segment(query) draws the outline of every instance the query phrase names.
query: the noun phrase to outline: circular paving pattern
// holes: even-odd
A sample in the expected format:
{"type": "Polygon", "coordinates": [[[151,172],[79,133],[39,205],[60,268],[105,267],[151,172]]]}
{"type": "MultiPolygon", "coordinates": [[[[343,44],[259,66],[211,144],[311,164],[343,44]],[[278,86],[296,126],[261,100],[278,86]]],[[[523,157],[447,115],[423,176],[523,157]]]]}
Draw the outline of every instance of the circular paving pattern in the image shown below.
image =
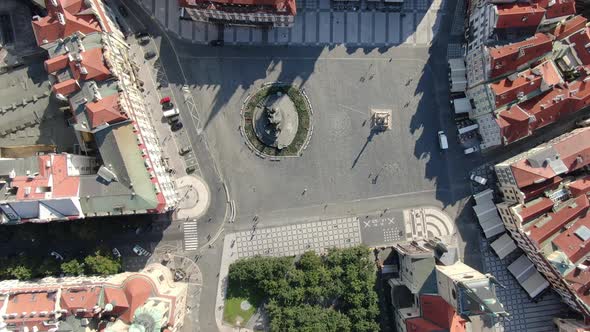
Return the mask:
{"type": "Polygon", "coordinates": [[[252,307],[250,303],[246,300],[245,300],[241,302],[240,305],[241,310],[246,311],[250,309],[252,307]]]}
{"type": "Polygon", "coordinates": [[[279,83],[266,84],[248,97],[243,104],[241,111],[241,123],[240,130],[249,148],[258,155],[262,157],[278,158],[283,157],[298,157],[307,146],[310,140],[313,130],[312,107],[304,91],[293,86],[279,83]],[[261,109],[266,106],[264,104],[269,97],[283,93],[291,100],[295,107],[297,114],[297,119],[298,126],[294,137],[289,145],[281,149],[267,144],[260,140],[255,129],[255,124],[256,114],[260,114],[261,109]]]}

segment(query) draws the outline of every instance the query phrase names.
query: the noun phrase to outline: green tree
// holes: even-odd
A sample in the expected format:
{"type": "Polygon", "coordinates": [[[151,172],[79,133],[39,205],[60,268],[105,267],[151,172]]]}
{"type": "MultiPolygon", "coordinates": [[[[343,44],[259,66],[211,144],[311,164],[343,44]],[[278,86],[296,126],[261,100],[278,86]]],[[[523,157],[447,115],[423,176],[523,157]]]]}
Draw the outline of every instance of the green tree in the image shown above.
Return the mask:
{"type": "Polygon", "coordinates": [[[59,265],[53,258],[49,257],[48,257],[44,259],[38,264],[34,264],[35,267],[36,265],[34,276],[37,277],[44,278],[42,277],[54,276],[58,274],[60,270],[59,265]]]}
{"type": "Polygon", "coordinates": [[[62,263],[61,265],[61,269],[64,274],[74,276],[82,275],[84,272],[85,268],[83,263],[77,262],[79,261],[75,259],[70,261],[62,263]]]}
{"type": "Polygon", "coordinates": [[[9,267],[10,273],[10,275],[14,278],[21,280],[30,280],[32,277],[32,271],[30,267],[23,265],[17,265],[10,268],[9,267]]]}
{"type": "Polygon", "coordinates": [[[118,273],[120,271],[121,265],[119,261],[115,260],[108,256],[104,255],[98,250],[93,256],[87,256],[84,260],[84,264],[86,268],[87,273],[91,274],[104,276],[118,273]]]}

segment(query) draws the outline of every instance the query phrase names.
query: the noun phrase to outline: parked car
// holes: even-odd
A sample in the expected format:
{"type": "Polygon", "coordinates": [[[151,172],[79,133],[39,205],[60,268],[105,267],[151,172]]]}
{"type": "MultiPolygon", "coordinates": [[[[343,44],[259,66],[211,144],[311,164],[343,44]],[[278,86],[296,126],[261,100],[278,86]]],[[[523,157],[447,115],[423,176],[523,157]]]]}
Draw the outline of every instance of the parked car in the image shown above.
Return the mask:
{"type": "Polygon", "coordinates": [[[116,258],[121,258],[121,254],[119,250],[117,248],[113,248],[112,251],[113,256],[116,258]]]}
{"type": "Polygon", "coordinates": [[[63,256],[55,251],[53,251],[49,254],[57,260],[62,261],[64,260],[63,256]]]}
{"type": "Polygon", "coordinates": [[[125,6],[121,5],[119,6],[118,7],[119,13],[124,17],[128,17],[129,14],[128,13],[127,8],[126,10],[125,6]]]}
{"type": "Polygon", "coordinates": [[[135,245],[132,250],[133,250],[133,252],[139,256],[146,256],[146,257],[151,255],[152,254],[148,251],[144,249],[138,245],[135,245]]]}
{"type": "Polygon", "coordinates": [[[178,121],[180,122],[176,122],[171,125],[171,130],[174,131],[174,132],[179,130],[183,128],[183,126],[182,122],[178,121]]]}
{"type": "Polygon", "coordinates": [[[186,173],[189,174],[193,173],[196,169],[196,167],[194,166],[190,166],[186,168],[186,173]]]}
{"type": "Polygon", "coordinates": [[[487,181],[487,179],[477,175],[473,174],[470,177],[471,180],[482,185],[486,185],[487,181]]]}
{"type": "Polygon", "coordinates": [[[163,103],[162,105],[162,109],[165,110],[169,110],[173,108],[174,108],[174,104],[173,103],[169,101],[170,102],[163,103]]]}
{"type": "Polygon", "coordinates": [[[135,33],[135,37],[139,39],[139,38],[148,37],[149,37],[149,34],[144,30],[140,30],[135,33]]]}
{"type": "Polygon", "coordinates": [[[444,150],[448,149],[448,143],[447,138],[444,132],[443,131],[439,131],[438,134],[439,145],[442,150],[444,150]]]}
{"type": "Polygon", "coordinates": [[[211,46],[220,47],[224,46],[224,40],[223,40],[217,39],[219,40],[213,40],[209,42],[211,43],[209,43],[211,46]]]}
{"type": "Polygon", "coordinates": [[[590,126],[590,118],[587,118],[583,119],[576,121],[576,126],[579,127],[586,127],[590,126]]]}
{"type": "Polygon", "coordinates": [[[166,103],[170,103],[171,102],[171,98],[170,96],[166,96],[160,99],[160,104],[162,105],[166,103]]]}
{"type": "Polygon", "coordinates": [[[167,118],[167,121],[169,125],[173,125],[175,123],[180,121],[179,115],[177,114],[167,118]]]}
{"type": "Polygon", "coordinates": [[[169,118],[178,115],[179,113],[178,109],[174,108],[172,109],[163,111],[163,113],[162,113],[164,117],[169,118]]]}
{"type": "Polygon", "coordinates": [[[154,58],[156,55],[156,53],[152,51],[149,51],[144,54],[144,58],[147,60],[154,58]]]}
{"type": "Polygon", "coordinates": [[[476,146],[471,146],[473,147],[470,147],[464,150],[464,154],[466,155],[470,154],[479,150],[480,149],[476,146]]]}
{"type": "Polygon", "coordinates": [[[189,153],[193,149],[189,146],[185,146],[183,147],[179,150],[179,154],[182,155],[189,153]]]}
{"type": "Polygon", "coordinates": [[[144,36],[139,39],[139,44],[141,45],[145,45],[149,43],[151,39],[149,36],[144,36]]]}

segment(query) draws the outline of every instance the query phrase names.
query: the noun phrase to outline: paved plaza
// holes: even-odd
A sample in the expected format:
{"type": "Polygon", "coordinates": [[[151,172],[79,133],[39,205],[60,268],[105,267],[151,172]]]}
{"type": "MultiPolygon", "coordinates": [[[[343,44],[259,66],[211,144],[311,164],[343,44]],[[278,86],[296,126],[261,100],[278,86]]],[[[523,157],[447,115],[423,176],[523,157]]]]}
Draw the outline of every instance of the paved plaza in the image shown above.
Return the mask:
{"type": "Polygon", "coordinates": [[[361,10],[336,10],[330,0],[305,0],[297,1],[297,12],[293,28],[277,28],[268,30],[248,27],[225,26],[179,19],[178,0],[139,0],[146,9],[169,31],[187,40],[197,43],[206,43],[212,40],[222,39],[228,44],[257,45],[324,45],[343,44],[354,46],[374,47],[395,45],[428,46],[436,35],[445,16],[444,12],[446,0],[427,0],[405,1],[400,12],[387,12],[367,8],[367,3],[360,1],[357,5],[361,10]]]}
{"type": "Polygon", "coordinates": [[[258,255],[271,256],[290,256],[302,254],[303,252],[312,250],[320,254],[333,247],[342,248],[355,246],[360,244],[361,240],[358,219],[351,217],[301,224],[244,231],[226,236],[235,240],[232,250],[236,255],[231,257],[239,258],[250,257],[258,255]]]}
{"type": "Polygon", "coordinates": [[[496,287],[496,292],[499,300],[505,307],[510,316],[504,319],[501,319],[495,327],[495,332],[552,332],[557,331],[552,321],[553,317],[559,317],[568,311],[567,306],[563,303],[558,295],[554,291],[549,290],[537,300],[531,301],[527,293],[518,283],[512,274],[506,268],[524,252],[517,250],[503,259],[499,259],[493,251],[486,239],[482,239],[480,245],[484,263],[484,273],[490,273],[505,287],[496,287]]]}

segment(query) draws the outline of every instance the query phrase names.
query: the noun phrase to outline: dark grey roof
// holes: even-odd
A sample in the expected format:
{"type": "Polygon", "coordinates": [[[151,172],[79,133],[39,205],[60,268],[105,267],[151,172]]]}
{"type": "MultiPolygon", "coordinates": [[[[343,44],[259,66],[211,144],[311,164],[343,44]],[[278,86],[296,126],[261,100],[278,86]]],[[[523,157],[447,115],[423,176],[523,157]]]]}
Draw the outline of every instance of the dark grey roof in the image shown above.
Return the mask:
{"type": "Polygon", "coordinates": [[[39,214],[39,201],[19,201],[17,202],[12,202],[8,203],[15,212],[19,215],[21,219],[27,219],[38,218],[39,214]]]}
{"type": "Polygon", "coordinates": [[[75,216],[79,215],[78,209],[74,203],[69,199],[57,199],[53,200],[44,200],[39,202],[48,207],[58,213],[65,216],[75,216]]]}
{"type": "Polygon", "coordinates": [[[112,80],[107,81],[100,82],[90,81],[85,81],[80,83],[80,90],[70,96],[70,103],[74,111],[74,114],[76,118],[77,124],[84,125],[86,130],[91,130],[89,121],[85,109],[86,102],[93,102],[94,96],[93,90],[95,85],[103,98],[118,93],[118,85],[116,81],[112,80]]]}
{"type": "Polygon", "coordinates": [[[27,169],[32,174],[39,171],[39,161],[37,157],[33,157],[14,159],[4,159],[0,160],[0,176],[8,176],[11,171],[14,170],[16,175],[19,176],[26,175],[27,169]]]}

